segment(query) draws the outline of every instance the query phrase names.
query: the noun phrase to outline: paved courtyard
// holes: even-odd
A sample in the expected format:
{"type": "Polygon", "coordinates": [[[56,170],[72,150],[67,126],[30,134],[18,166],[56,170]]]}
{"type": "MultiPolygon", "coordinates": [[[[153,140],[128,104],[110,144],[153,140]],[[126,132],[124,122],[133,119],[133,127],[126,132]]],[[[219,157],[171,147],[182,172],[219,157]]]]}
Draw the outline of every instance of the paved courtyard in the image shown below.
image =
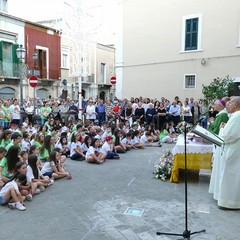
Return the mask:
{"type": "MultiPolygon", "coordinates": [[[[165,145],[164,147],[150,147],[143,150],[134,150],[122,155],[120,160],[108,160],[104,165],[96,165],[68,160],[66,164],[68,170],[72,173],[73,179],[69,180],[61,179],[31,201],[26,203],[27,210],[23,212],[11,210],[6,207],[0,207],[0,216],[1,226],[0,233],[1,239],[16,240],[49,240],[127,240],[164,240],[179,239],[179,237],[169,236],[156,236],[157,231],[181,233],[185,230],[184,187],[183,181],[177,184],[154,179],[153,170],[153,165],[159,158],[164,148],[169,147],[165,145]],[[133,216],[124,214],[128,207],[143,209],[143,216],[133,216]]],[[[206,229],[206,233],[191,236],[191,239],[212,240],[218,239],[231,240],[239,240],[240,218],[240,211],[224,211],[217,208],[216,202],[208,192],[209,176],[199,176],[197,172],[191,172],[188,187],[188,228],[192,231],[206,229]]]]}

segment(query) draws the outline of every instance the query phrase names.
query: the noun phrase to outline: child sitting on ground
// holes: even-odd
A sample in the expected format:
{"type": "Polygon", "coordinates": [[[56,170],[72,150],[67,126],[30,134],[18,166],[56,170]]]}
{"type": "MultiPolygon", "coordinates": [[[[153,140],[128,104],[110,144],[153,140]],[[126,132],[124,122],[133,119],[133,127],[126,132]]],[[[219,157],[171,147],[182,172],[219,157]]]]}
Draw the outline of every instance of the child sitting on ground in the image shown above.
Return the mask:
{"type": "Polygon", "coordinates": [[[104,162],[106,157],[106,155],[104,153],[100,152],[100,148],[99,147],[100,142],[97,138],[93,138],[95,139],[92,139],[91,145],[88,150],[86,154],[86,161],[90,163],[95,163],[100,164],[104,162]]]}
{"type": "Polygon", "coordinates": [[[159,140],[161,141],[159,142],[166,143],[172,143],[174,138],[173,138],[171,133],[169,131],[169,123],[165,122],[167,123],[164,123],[162,130],[160,134],[159,140]]]}
{"type": "Polygon", "coordinates": [[[47,176],[52,179],[57,179],[67,177],[65,178],[70,179],[72,178],[70,173],[66,172],[64,168],[62,168],[60,161],[60,153],[59,153],[56,151],[52,151],[50,154],[49,159],[44,165],[42,169],[41,170],[41,174],[43,174],[43,176],[47,176]]]}
{"type": "Polygon", "coordinates": [[[140,149],[144,148],[144,144],[141,142],[140,141],[140,134],[139,130],[135,130],[133,133],[132,140],[131,144],[132,143],[134,149],[140,149]]]}
{"type": "MultiPolygon", "coordinates": [[[[29,156],[28,160],[27,173],[27,181],[30,183],[36,183],[38,188],[41,192],[45,190],[45,187],[49,186],[54,182],[48,177],[50,176],[43,176],[43,175],[40,171],[37,165],[38,160],[38,156],[34,154],[33,154],[29,156]]],[[[35,194],[35,192],[32,193],[35,194]]]]}
{"type": "Polygon", "coordinates": [[[21,185],[26,183],[26,176],[20,173],[18,173],[7,183],[4,185],[0,192],[0,204],[3,205],[8,204],[8,207],[12,209],[16,209],[15,208],[21,211],[26,210],[26,209],[23,204],[25,197],[22,196],[19,190],[19,188],[21,185]],[[14,202],[10,203],[10,201],[12,198],[14,202]]]}
{"type": "Polygon", "coordinates": [[[132,131],[130,131],[126,134],[125,135],[125,136],[121,138],[121,144],[125,146],[126,150],[131,150],[129,149],[133,148],[133,146],[131,142],[132,138],[132,131]]]}
{"type": "Polygon", "coordinates": [[[118,159],[120,158],[118,154],[116,152],[113,142],[113,137],[111,136],[107,136],[105,140],[106,140],[101,149],[101,152],[105,154],[106,155],[106,159],[118,159]]]}

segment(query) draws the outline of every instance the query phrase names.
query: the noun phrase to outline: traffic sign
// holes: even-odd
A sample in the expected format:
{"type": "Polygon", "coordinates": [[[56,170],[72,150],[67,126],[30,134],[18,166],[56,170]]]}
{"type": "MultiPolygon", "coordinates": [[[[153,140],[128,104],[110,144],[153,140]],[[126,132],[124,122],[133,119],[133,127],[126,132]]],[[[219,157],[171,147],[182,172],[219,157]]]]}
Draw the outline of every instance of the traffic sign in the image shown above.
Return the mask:
{"type": "Polygon", "coordinates": [[[29,78],[29,82],[30,86],[34,88],[35,87],[38,85],[38,77],[34,75],[29,78]]]}
{"type": "Polygon", "coordinates": [[[114,76],[110,78],[110,83],[114,85],[115,83],[116,85],[116,77],[114,76]]]}

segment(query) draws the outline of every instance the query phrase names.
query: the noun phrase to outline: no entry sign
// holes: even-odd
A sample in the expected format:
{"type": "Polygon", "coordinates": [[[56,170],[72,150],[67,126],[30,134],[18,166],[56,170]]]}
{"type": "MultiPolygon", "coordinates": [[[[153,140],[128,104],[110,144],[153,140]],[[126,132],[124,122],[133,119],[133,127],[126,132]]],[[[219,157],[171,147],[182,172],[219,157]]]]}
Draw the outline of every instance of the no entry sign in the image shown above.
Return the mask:
{"type": "Polygon", "coordinates": [[[29,82],[30,86],[34,88],[35,87],[38,85],[38,77],[36,76],[32,76],[29,78],[29,82]]]}
{"type": "Polygon", "coordinates": [[[113,75],[110,79],[110,83],[114,85],[115,83],[116,85],[116,77],[114,76],[113,75]]]}

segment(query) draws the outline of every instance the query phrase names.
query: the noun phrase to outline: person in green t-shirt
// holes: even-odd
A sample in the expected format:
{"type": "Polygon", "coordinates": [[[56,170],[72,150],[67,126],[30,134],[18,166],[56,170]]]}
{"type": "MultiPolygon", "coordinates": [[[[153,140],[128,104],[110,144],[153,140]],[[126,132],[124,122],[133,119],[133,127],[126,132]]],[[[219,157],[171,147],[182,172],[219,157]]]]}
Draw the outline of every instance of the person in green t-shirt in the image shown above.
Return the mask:
{"type": "Polygon", "coordinates": [[[16,146],[11,146],[8,151],[5,157],[1,160],[0,165],[0,180],[6,183],[12,178],[15,170],[16,163],[20,161],[19,155],[20,153],[20,149],[16,146]]]}
{"type": "Polygon", "coordinates": [[[6,100],[2,106],[2,109],[3,107],[5,113],[4,122],[4,128],[7,129],[10,127],[10,123],[12,119],[12,112],[10,108],[10,103],[7,101],[6,100]]]}
{"type": "Polygon", "coordinates": [[[11,131],[7,129],[8,130],[4,130],[1,135],[0,138],[0,147],[4,147],[5,148],[10,142],[11,144],[11,141],[12,131],[11,131]]]}
{"type": "Polygon", "coordinates": [[[4,128],[4,124],[5,112],[3,107],[3,103],[1,99],[0,100],[0,125],[3,129],[4,128]]]}
{"type": "Polygon", "coordinates": [[[48,102],[46,102],[40,109],[40,114],[42,123],[41,121],[42,126],[47,120],[48,116],[51,112],[51,109],[48,102]]]}
{"type": "Polygon", "coordinates": [[[6,147],[7,152],[12,146],[17,146],[20,150],[21,148],[21,142],[22,138],[20,134],[18,132],[14,132],[16,133],[13,133],[11,138],[12,140],[6,147]]]}
{"type": "Polygon", "coordinates": [[[53,138],[49,135],[45,137],[44,142],[42,146],[41,148],[40,146],[40,152],[39,156],[40,160],[44,163],[48,160],[49,157],[51,152],[55,147],[55,143],[53,138]]]}
{"type": "MultiPolygon", "coordinates": [[[[4,147],[0,147],[0,163],[1,165],[1,160],[4,158],[7,153],[6,149],[4,147]]],[[[0,190],[2,188],[5,183],[2,179],[3,177],[0,177],[0,190]]],[[[1,176],[1,172],[0,171],[0,176],[1,176]]],[[[3,164],[4,166],[4,163],[3,164]]]]}
{"type": "Polygon", "coordinates": [[[33,145],[37,146],[39,149],[41,148],[44,143],[45,136],[42,132],[38,132],[35,137],[33,145]]]}

